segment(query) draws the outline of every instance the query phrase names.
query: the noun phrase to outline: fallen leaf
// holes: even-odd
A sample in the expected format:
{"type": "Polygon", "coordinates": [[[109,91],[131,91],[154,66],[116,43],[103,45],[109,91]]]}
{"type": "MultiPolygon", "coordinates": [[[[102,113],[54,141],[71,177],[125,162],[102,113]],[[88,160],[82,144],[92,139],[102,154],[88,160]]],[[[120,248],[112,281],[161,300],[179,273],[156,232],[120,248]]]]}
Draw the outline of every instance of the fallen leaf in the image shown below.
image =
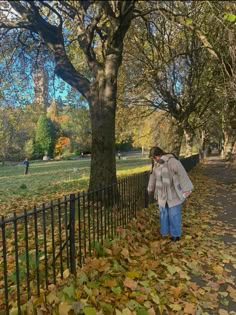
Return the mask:
{"type": "Polygon", "coordinates": [[[171,304],[169,305],[172,310],[176,311],[180,311],[182,309],[181,305],[177,304],[171,304]]]}
{"type": "Polygon", "coordinates": [[[184,313],[187,314],[195,315],[196,313],[196,306],[194,304],[190,303],[186,303],[184,309],[184,313]]]}
{"type": "Polygon", "coordinates": [[[69,313],[72,309],[72,306],[67,304],[63,302],[59,304],[59,315],[69,315],[69,313]]]}
{"type": "Polygon", "coordinates": [[[126,277],[123,283],[125,287],[132,289],[136,289],[138,284],[137,282],[130,278],[126,277]]]}

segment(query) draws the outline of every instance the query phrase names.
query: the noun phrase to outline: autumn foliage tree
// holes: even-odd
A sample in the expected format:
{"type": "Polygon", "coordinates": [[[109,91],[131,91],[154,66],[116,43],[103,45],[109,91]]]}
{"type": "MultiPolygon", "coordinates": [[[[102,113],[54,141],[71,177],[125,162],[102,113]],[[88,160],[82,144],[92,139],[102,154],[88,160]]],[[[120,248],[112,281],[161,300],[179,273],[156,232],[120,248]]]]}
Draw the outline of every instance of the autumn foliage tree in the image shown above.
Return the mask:
{"type": "Polygon", "coordinates": [[[66,152],[70,152],[71,148],[71,142],[69,138],[67,137],[59,137],[56,142],[55,145],[54,150],[54,154],[55,156],[60,155],[61,155],[66,152]]]}

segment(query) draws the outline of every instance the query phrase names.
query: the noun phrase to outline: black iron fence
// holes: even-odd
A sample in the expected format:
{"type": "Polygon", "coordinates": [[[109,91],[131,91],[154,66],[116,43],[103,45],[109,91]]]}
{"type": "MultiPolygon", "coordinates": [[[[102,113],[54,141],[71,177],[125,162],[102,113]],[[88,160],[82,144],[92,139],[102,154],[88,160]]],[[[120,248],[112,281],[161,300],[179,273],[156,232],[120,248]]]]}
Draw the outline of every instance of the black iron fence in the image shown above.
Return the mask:
{"type": "Polygon", "coordinates": [[[181,161],[183,165],[187,172],[188,172],[195,166],[199,163],[200,159],[199,154],[195,154],[195,155],[190,156],[183,159],[181,159],[181,161]]]}
{"type": "MultiPolygon", "coordinates": [[[[113,239],[118,233],[119,227],[125,227],[130,220],[136,217],[137,210],[148,206],[148,199],[146,189],[149,176],[148,172],[135,175],[119,180],[116,184],[106,187],[101,187],[96,191],[73,194],[41,206],[30,211],[26,211],[21,215],[14,215],[8,218],[0,217],[0,314],[9,314],[12,307],[17,309],[18,314],[22,313],[21,305],[25,304],[32,295],[40,295],[41,290],[47,289],[50,284],[55,284],[69,272],[75,275],[77,267],[82,265],[86,256],[91,255],[98,245],[103,243],[104,239],[113,239]]],[[[199,161],[198,155],[181,160],[187,171],[193,168],[199,161]]]]}

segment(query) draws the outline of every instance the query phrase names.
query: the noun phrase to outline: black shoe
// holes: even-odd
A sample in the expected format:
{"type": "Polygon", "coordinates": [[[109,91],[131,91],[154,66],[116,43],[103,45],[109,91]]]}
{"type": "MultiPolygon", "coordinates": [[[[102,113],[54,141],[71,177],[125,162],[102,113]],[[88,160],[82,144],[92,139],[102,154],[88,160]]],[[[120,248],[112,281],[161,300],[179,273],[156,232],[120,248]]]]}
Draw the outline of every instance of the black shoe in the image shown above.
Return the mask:
{"type": "Polygon", "coordinates": [[[180,240],[180,237],[173,237],[173,236],[169,239],[171,239],[171,241],[175,242],[180,240]]]}

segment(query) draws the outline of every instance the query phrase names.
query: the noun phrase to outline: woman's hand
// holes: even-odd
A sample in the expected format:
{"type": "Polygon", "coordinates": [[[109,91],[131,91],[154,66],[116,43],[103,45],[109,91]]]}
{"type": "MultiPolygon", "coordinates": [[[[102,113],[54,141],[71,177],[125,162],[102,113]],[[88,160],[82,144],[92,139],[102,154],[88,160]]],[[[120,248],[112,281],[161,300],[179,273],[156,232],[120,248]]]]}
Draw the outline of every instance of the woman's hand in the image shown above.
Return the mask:
{"type": "Polygon", "coordinates": [[[183,197],[186,198],[190,195],[192,191],[187,191],[183,192],[183,197]]]}

